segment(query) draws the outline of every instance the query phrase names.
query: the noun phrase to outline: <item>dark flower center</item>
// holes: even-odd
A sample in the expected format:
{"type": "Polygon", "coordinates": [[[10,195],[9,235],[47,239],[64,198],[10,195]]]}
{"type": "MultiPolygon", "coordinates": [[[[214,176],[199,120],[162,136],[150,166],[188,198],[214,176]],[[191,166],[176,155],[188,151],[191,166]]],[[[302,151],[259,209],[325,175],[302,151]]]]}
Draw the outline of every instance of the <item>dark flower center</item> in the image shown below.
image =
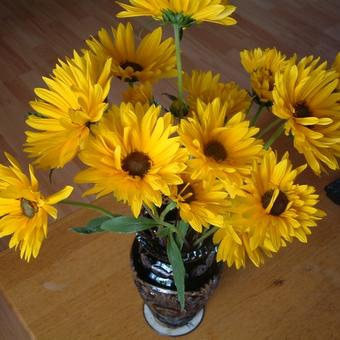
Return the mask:
{"type": "MultiPolygon", "coordinates": [[[[269,213],[274,216],[278,216],[285,211],[286,208],[289,202],[289,201],[286,195],[281,191],[280,191],[269,213]]],[[[274,191],[275,190],[268,190],[262,197],[261,202],[264,209],[266,209],[268,206],[272,198],[274,191]]]]}
{"type": "Polygon", "coordinates": [[[184,202],[189,204],[190,203],[196,199],[195,197],[195,193],[192,186],[189,184],[184,183],[180,185],[179,184],[178,189],[179,195],[183,198],[184,202]]]}
{"type": "Polygon", "coordinates": [[[151,159],[145,154],[141,152],[137,151],[130,153],[122,162],[122,169],[127,172],[132,176],[138,176],[142,178],[146,175],[148,171],[151,167],[151,159]]]}
{"type": "MultiPolygon", "coordinates": [[[[131,67],[132,68],[134,72],[138,72],[143,71],[143,67],[139,64],[134,62],[127,61],[125,62],[120,64],[120,65],[124,70],[129,67],[131,67]]],[[[122,79],[125,81],[131,83],[138,81],[138,78],[135,76],[131,76],[133,77],[122,79]]],[[[121,80],[121,77],[117,77],[120,78],[121,80]]]]}
{"type": "Polygon", "coordinates": [[[295,105],[294,110],[295,108],[294,117],[298,118],[302,118],[311,117],[312,115],[308,107],[305,102],[299,102],[295,105]]]}
{"type": "Polygon", "coordinates": [[[32,201],[30,201],[24,198],[21,198],[21,207],[22,211],[26,217],[32,218],[38,211],[38,207],[36,203],[32,201]]]}
{"type": "Polygon", "coordinates": [[[215,161],[220,162],[226,160],[227,156],[227,153],[224,147],[220,142],[216,141],[210,141],[209,143],[205,145],[204,150],[204,154],[208,157],[210,157],[214,159],[215,161]]]}

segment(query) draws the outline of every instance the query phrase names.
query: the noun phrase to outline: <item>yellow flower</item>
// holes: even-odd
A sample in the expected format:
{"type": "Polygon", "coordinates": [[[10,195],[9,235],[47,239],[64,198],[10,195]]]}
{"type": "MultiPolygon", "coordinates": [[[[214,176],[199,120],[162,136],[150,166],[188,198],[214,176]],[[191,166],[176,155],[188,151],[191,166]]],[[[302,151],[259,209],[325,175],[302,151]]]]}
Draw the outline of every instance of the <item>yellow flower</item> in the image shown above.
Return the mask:
{"type": "Polygon", "coordinates": [[[237,229],[245,231],[249,234],[249,242],[250,252],[260,247],[262,251],[271,252],[276,252],[287,242],[291,242],[293,238],[297,238],[302,242],[307,242],[307,236],[311,233],[310,228],[316,226],[316,221],[321,219],[326,214],[314,206],[318,203],[318,196],[315,192],[315,188],[307,185],[299,185],[294,183],[298,174],[302,172],[307,166],[302,166],[294,170],[286,152],[281,161],[277,161],[277,155],[271,150],[265,153],[263,160],[259,163],[255,163],[250,177],[245,179],[246,183],[244,189],[247,194],[243,197],[238,197],[231,201],[231,216],[228,222],[237,229]]]}
{"type": "Polygon", "coordinates": [[[183,183],[180,174],[185,168],[186,152],[181,148],[179,137],[172,136],[176,129],[172,124],[172,118],[170,112],[160,117],[161,108],[154,105],[148,106],[142,106],[139,102],[135,107],[130,104],[122,103],[120,107],[113,107],[102,122],[95,127],[95,133],[90,139],[86,147],[80,154],[80,158],[89,168],[79,173],[74,180],[79,183],[91,183],[95,185],[85,193],[101,196],[113,192],[116,198],[129,204],[135,217],[139,215],[143,203],[152,208],[154,204],[160,208],[162,201],[162,194],[170,196],[170,185],[177,185],[183,183]]]}
{"type": "Polygon", "coordinates": [[[136,105],[138,102],[142,104],[151,104],[153,101],[152,85],[149,83],[143,83],[145,84],[134,85],[133,87],[129,87],[128,89],[123,92],[123,98],[125,103],[130,103],[134,105],[136,105]]]}
{"type": "Polygon", "coordinates": [[[192,118],[190,117],[181,121],[179,133],[183,143],[187,148],[192,157],[189,163],[194,170],[192,176],[194,178],[206,178],[210,176],[216,177],[223,182],[226,190],[232,198],[237,194],[242,194],[241,186],[243,182],[243,176],[249,174],[253,160],[259,158],[262,152],[262,143],[254,137],[259,130],[254,127],[249,127],[249,121],[245,120],[243,112],[236,114],[226,121],[227,115],[227,104],[221,105],[221,99],[217,98],[207,105],[198,100],[197,111],[192,118]]]}
{"type": "Polygon", "coordinates": [[[236,83],[232,82],[224,83],[220,82],[220,74],[214,74],[210,71],[206,72],[198,71],[194,70],[190,76],[188,74],[184,74],[184,88],[188,93],[187,101],[191,110],[196,110],[197,100],[198,98],[206,104],[213,101],[215,98],[219,97],[222,103],[227,105],[227,116],[230,116],[239,112],[245,112],[250,106],[251,99],[246,90],[240,88],[236,83]]]}
{"type": "Polygon", "coordinates": [[[223,226],[223,217],[229,204],[228,201],[228,195],[221,184],[214,178],[209,181],[206,181],[198,179],[195,180],[191,178],[190,173],[193,170],[187,171],[182,175],[183,183],[176,187],[174,193],[169,197],[176,202],[182,219],[190,224],[193,229],[198,232],[202,232],[202,227],[208,228],[210,225],[217,226],[223,226]]]}
{"type": "Polygon", "coordinates": [[[36,88],[35,92],[39,99],[30,103],[31,107],[39,114],[30,115],[26,121],[29,126],[37,131],[26,131],[27,139],[24,150],[32,157],[36,158],[34,163],[43,168],[60,168],[75,157],[78,151],[84,147],[92,125],[100,120],[109,105],[105,102],[110,88],[110,72],[111,60],[107,60],[104,64],[98,64],[93,55],[87,52],[81,57],[74,51],[74,57],[64,62],[60,61],[53,72],[53,76],[43,78],[48,88],[36,88]]]}
{"type": "Polygon", "coordinates": [[[272,110],[275,115],[282,119],[286,119],[285,130],[287,136],[290,132],[294,138],[294,146],[300,153],[304,155],[309,165],[317,175],[326,170],[324,165],[333,170],[338,169],[339,165],[336,157],[340,157],[340,92],[335,91],[339,83],[338,74],[334,71],[326,71],[327,63],[319,64],[319,60],[312,57],[308,57],[303,59],[296,65],[287,66],[283,74],[277,73],[275,79],[276,85],[273,92],[274,101],[272,110]]]}
{"type": "Polygon", "coordinates": [[[138,81],[143,82],[153,82],[162,78],[176,77],[177,73],[176,66],[175,48],[172,37],[162,41],[162,28],[158,28],[144,37],[136,48],[133,26],[129,23],[125,26],[120,23],[116,29],[112,28],[112,36],[103,28],[98,32],[98,39],[93,37],[85,42],[101,61],[112,58],[111,74],[127,82],[134,82],[138,81]]]}
{"type": "Polygon", "coordinates": [[[130,5],[122,2],[116,2],[125,10],[117,14],[117,17],[121,18],[141,16],[150,16],[157,20],[169,21],[170,17],[173,17],[172,23],[176,23],[178,19],[178,15],[182,14],[181,22],[186,26],[191,24],[194,22],[200,23],[205,21],[225,25],[235,25],[237,21],[229,16],[235,11],[236,7],[228,4],[229,0],[206,0],[206,1],[190,0],[130,0],[130,5]]]}
{"type": "Polygon", "coordinates": [[[38,255],[43,239],[47,237],[48,215],[52,216],[55,220],[57,217],[57,210],[53,205],[67,198],[71,193],[73,189],[70,185],[60,191],[48,197],[44,197],[39,191],[38,182],[34,174],[33,166],[29,166],[30,179],[24,174],[16,160],[8,154],[5,154],[11,166],[0,165],[0,237],[12,235],[9,245],[10,248],[20,248],[20,256],[28,262],[33,255],[34,259],[38,255]]]}
{"type": "Polygon", "coordinates": [[[240,52],[241,62],[245,70],[250,74],[251,82],[251,86],[259,101],[265,104],[269,104],[273,101],[272,94],[274,84],[275,74],[283,70],[289,61],[286,60],[286,56],[276,49],[275,48],[262,50],[263,49],[257,48],[253,50],[245,50],[240,52]]]}
{"type": "Polygon", "coordinates": [[[332,67],[338,74],[338,78],[339,82],[338,83],[337,90],[339,90],[340,92],[340,52],[338,52],[335,59],[333,64],[332,67]]]}
{"type": "Polygon", "coordinates": [[[216,258],[217,262],[225,261],[230,268],[233,264],[238,269],[246,266],[246,260],[248,256],[255,266],[259,267],[260,265],[264,263],[264,253],[271,257],[271,253],[260,248],[251,249],[249,245],[249,236],[247,232],[241,231],[234,231],[232,226],[225,223],[225,226],[215,232],[213,238],[213,242],[218,245],[218,248],[216,258]]]}

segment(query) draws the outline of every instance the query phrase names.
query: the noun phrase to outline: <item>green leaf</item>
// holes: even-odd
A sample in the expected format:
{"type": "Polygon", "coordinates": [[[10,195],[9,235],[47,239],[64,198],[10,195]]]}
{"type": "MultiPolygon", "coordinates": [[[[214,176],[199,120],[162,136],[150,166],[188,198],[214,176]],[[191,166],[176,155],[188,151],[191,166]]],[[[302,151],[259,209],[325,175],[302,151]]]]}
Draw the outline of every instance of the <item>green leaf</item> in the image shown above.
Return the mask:
{"type": "Polygon", "coordinates": [[[172,232],[170,228],[164,227],[160,229],[157,233],[157,237],[162,238],[166,237],[172,232]]]}
{"type": "Polygon", "coordinates": [[[145,217],[140,217],[136,218],[129,216],[118,216],[109,219],[101,225],[101,229],[112,232],[125,233],[135,233],[141,231],[146,230],[159,225],[156,221],[145,217]]]}
{"type": "Polygon", "coordinates": [[[180,220],[177,225],[178,231],[177,235],[177,239],[180,251],[182,249],[183,245],[186,235],[189,225],[188,223],[182,220],[180,220]]]}
{"type": "Polygon", "coordinates": [[[185,300],[185,269],[180,250],[179,249],[174,239],[172,234],[170,234],[168,239],[167,248],[167,253],[169,261],[172,266],[174,279],[177,290],[178,301],[179,301],[182,310],[184,310],[185,303],[184,298],[185,300]]]}
{"type": "Polygon", "coordinates": [[[73,231],[82,234],[90,234],[104,231],[105,230],[101,229],[101,225],[109,219],[109,217],[107,216],[101,216],[99,217],[98,217],[89,221],[86,226],[82,227],[75,227],[70,229],[73,231]]]}

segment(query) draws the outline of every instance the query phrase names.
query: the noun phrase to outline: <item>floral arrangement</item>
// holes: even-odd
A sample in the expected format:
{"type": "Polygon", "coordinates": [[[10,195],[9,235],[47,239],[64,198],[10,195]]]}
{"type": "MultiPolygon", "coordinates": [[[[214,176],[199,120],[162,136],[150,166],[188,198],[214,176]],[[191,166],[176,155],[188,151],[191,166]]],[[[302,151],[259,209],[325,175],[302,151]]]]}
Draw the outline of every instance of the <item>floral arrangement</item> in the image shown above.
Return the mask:
{"type": "Polygon", "coordinates": [[[87,48],[59,62],[48,77],[43,77],[46,87],[34,89],[37,99],[30,103],[33,110],[26,122],[30,128],[24,149],[37,167],[49,170],[61,168],[77,156],[87,167],[75,176],[75,182],[93,185],[85,194],[111,195],[131,206],[132,216],[117,215],[99,206],[67,200],[72,191],[71,185],[46,198],[40,192],[32,164],[27,177],[13,157],[6,154],[10,165],[0,165],[0,237],[11,235],[9,248],[19,248],[21,257],[28,261],[37,256],[48,231],[48,215],[57,219],[56,203],[81,205],[98,211],[103,214],[75,231],[86,234],[105,231],[133,233],[153,228],[158,237],[166,240],[168,258],[172,266],[180,304],[184,306],[184,267],[181,256],[182,247],[198,248],[206,238],[212,237],[217,247],[217,259],[237,268],[245,267],[247,258],[256,266],[261,266],[266,256],[271,256],[296,238],[303,243],[325,213],[316,207],[319,197],[313,186],[297,184],[296,177],[308,166],[318,175],[329,170],[339,169],[340,143],[340,52],[332,67],[314,57],[286,56],[275,48],[247,50],[240,52],[241,63],[250,76],[251,92],[243,89],[233,82],[223,83],[219,74],[195,70],[190,73],[182,72],[181,41],[190,31],[191,26],[207,22],[228,26],[237,23],[231,16],[236,8],[224,0],[132,0],[118,3],[123,9],[117,17],[150,16],[162,25],[173,25],[174,38],[163,39],[162,27],[157,28],[137,42],[132,24],[122,22],[110,32],[103,29],[86,41],[87,48]],[[287,152],[280,158],[272,145],[282,133],[293,138],[294,148],[305,157],[307,164],[294,168],[287,152]],[[153,96],[153,88],[160,79],[177,77],[178,94],[167,94],[173,103],[166,109],[153,96]],[[108,103],[112,76],[127,84],[122,103],[108,103]],[[255,124],[264,108],[276,118],[261,131],[255,124]],[[186,237],[193,230],[195,237],[186,237]],[[254,114],[253,105],[259,107],[254,114]]]}

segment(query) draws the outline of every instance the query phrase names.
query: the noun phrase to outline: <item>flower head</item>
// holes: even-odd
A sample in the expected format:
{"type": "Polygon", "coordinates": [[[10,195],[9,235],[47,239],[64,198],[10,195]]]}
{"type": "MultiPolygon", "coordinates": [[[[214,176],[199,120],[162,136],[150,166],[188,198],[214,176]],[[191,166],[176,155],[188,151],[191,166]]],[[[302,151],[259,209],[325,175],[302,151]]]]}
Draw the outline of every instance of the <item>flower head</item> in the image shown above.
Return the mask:
{"type": "Polygon", "coordinates": [[[223,182],[226,190],[233,197],[237,194],[242,194],[241,188],[244,176],[249,174],[254,159],[258,159],[262,152],[262,143],[254,137],[259,130],[254,127],[249,127],[249,121],[244,119],[244,114],[240,112],[236,114],[227,121],[227,104],[221,105],[221,99],[217,98],[207,105],[198,100],[197,111],[192,118],[183,119],[181,122],[179,133],[183,143],[187,148],[192,157],[189,163],[194,170],[192,176],[194,178],[207,178],[210,176],[216,177],[223,182]]]}
{"type": "Polygon", "coordinates": [[[220,74],[213,74],[211,71],[205,72],[193,70],[191,75],[185,74],[184,77],[184,88],[188,94],[187,102],[191,110],[195,111],[197,104],[197,98],[207,104],[216,98],[220,98],[221,102],[227,105],[227,116],[230,116],[239,112],[244,112],[249,108],[251,99],[246,90],[240,88],[236,83],[232,82],[224,83],[220,82],[220,74]]]}
{"type": "Polygon", "coordinates": [[[5,154],[11,166],[0,165],[0,237],[12,235],[9,244],[9,248],[20,247],[20,256],[28,262],[32,256],[37,258],[43,239],[47,237],[48,215],[52,216],[55,220],[57,217],[57,210],[53,205],[67,198],[71,193],[73,188],[69,186],[50,196],[45,197],[40,193],[37,180],[34,174],[33,166],[29,166],[30,179],[24,174],[16,160],[11,155],[5,154]]]}
{"type": "Polygon", "coordinates": [[[136,105],[138,102],[142,104],[148,104],[152,103],[153,99],[152,86],[150,83],[143,83],[145,84],[134,85],[133,87],[129,87],[128,89],[123,92],[123,98],[125,103],[130,103],[134,105],[136,105]]]}
{"type": "Polygon", "coordinates": [[[32,157],[36,158],[34,163],[43,168],[60,168],[75,157],[78,151],[84,147],[92,125],[98,122],[109,105],[105,101],[108,95],[110,87],[110,71],[111,59],[101,64],[88,51],[81,57],[75,51],[73,59],[67,59],[65,63],[61,60],[53,71],[53,75],[49,78],[45,77],[43,79],[48,88],[36,88],[35,92],[39,99],[29,103],[37,114],[30,115],[26,121],[29,126],[38,131],[26,131],[27,138],[24,150],[32,157]]]}
{"type": "Polygon", "coordinates": [[[116,16],[122,18],[141,16],[150,16],[157,20],[161,20],[165,22],[170,22],[174,24],[179,24],[184,27],[187,27],[196,22],[198,23],[206,21],[223,25],[235,25],[237,21],[229,16],[235,11],[236,7],[228,4],[229,0],[205,0],[207,1],[189,0],[184,1],[178,0],[130,0],[130,4],[116,1],[124,10],[116,16]]]}
{"type": "Polygon", "coordinates": [[[338,74],[338,78],[339,82],[338,83],[337,90],[340,91],[340,52],[338,52],[335,59],[333,64],[332,67],[338,74]]]}
{"type": "Polygon", "coordinates": [[[244,197],[238,197],[231,201],[231,215],[229,222],[235,229],[247,232],[249,239],[250,252],[260,247],[262,251],[272,252],[276,252],[287,242],[291,242],[295,237],[302,242],[307,242],[307,236],[311,233],[310,228],[316,226],[316,221],[325,216],[324,212],[314,207],[318,202],[318,196],[315,192],[315,188],[307,185],[299,185],[295,183],[297,175],[302,172],[305,166],[293,169],[287,152],[279,162],[275,153],[271,150],[266,152],[261,162],[254,162],[254,166],[250,177],[245,179],[246,183],[244,189],[246,193],[244,197]]]}
{"type": "Polygon", "coordinates": [[[175,187],[174,193],[170,196],[177,204],[181,218],[189,223],[192,228],[198,232],[202,232],[203,227],[207,228],[212,225],[217,226],[222,226],[226,209],[229,205],[228,200],[228,195],[219,181],[214,178],[208,181],[205,181],[201,179],[192,179],[191,174],[192,170],[188,169],[182,175],[183,183],[175,187]]]}
{"type": "Polygon", "coordinates": [[[286,120],[285,129],[287,136],[290,132],[294,138],[294,146],[298,151],[304,155],[309,165],[316,174],[326,171],[325,165],[333,170],[338,169],[339,165],[336,157],[340,157],[340,92],[335,91],[339,83],[338,74],[334,71],[329,71],[326,69],[327,63],[319,64],[319,60],[312,57],[305,57],[297,64],[288,65],[283,73],[277,73],[275,79],[275,87],[273,93],[273,113],[280,118],[286,120]]]}
{"type": "Polygon", "coordinates": [[[94,183],[93,188],[89,189],[85,194],[97,194],[101,196],[112,192],[117,199],[128,203],[131,207],[134,216],[138,217],[143,203],[152,208],[154,204],[159,207],[162,203],[162,194],[170,196],[170,185],[178,185],[182,183],[180,175],[185,168],[186,152],[181,148],[179,137],[172,136],[176,129],[172,124],[172,118],[170,113],[160,117],[160,108],[154,105],[148,106],[143,106],[139,103],[135,106],[123,103],[120,107],[113,107],[106,117],[96,128],[95,134],[90,139],[86,148],[80,154],[80,158],[89,168],[80,172],[75,179],[78,183],[94,183]]]}
{"type": "Polygon", "coordinates": [[[93,37],[85,42],[100,61],[104,61],[112,57],[111,74],[114,76],[131,83],[138,81],[143,82],[153,82],[162,78],[173,77],[177,75],[176,65],[175,48],[172,37],[162,41],[162,28],[158,28],[148,34],[142,39],[137,48],[135,45],[135,35],[132,24],[128,23],[127,25],[119,24],[116,30],[113,27],[110,35],[103,27],[98,33],[98,38],[93,37]]]}
{"type": "Polygon", "coordinates": [[[274,87],[275,77],[275,73],[282,71],[287,64],[286,56],[276,49],[274,48],[263,50],[259,48],[252,50],[245,50],[240,52],[241,62],[245,70],[250,74],[251,82],[251,86],[258,100],[259,101],[264,104],[269,104],[273,101],[272,92],[274,87]]]}

